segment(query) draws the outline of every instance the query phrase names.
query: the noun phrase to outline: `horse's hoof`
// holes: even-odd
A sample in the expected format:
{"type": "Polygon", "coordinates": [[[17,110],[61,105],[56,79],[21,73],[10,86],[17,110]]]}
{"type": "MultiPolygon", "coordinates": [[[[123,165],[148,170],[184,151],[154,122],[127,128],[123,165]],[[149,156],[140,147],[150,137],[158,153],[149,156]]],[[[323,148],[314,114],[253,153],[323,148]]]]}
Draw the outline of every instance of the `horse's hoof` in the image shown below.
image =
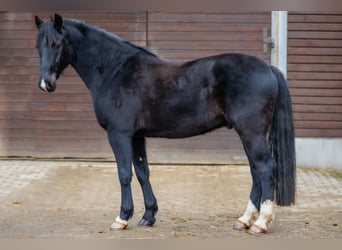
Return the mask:
{"type": "Polygon", "coordinates": [[[249,226],[246,224],[238,220],[235,224],[234,223],[233,229],[239,231],[244,231],[249,229],[249,226]]]}
{"type": "Polygon", "coordinates": [[[145,227],[152,227],[154,223],[151,222],[143,218],[139,221],[138,226],[145,227]]]}
{"type": "Polygon", "coordinates": [[[110,228],[110,230],[121,230],[126,229],[128,225],[128,221],[124,220],[123,220],[118,216],[112,224],[110,228]]]}
{"type": "Polygon", "coordinates": [[[248,231],[249,234],[257,236],[262,235],[266,233],[266,229],[264,229],[256,225],[252,225],[252,226],[248,231]]]}

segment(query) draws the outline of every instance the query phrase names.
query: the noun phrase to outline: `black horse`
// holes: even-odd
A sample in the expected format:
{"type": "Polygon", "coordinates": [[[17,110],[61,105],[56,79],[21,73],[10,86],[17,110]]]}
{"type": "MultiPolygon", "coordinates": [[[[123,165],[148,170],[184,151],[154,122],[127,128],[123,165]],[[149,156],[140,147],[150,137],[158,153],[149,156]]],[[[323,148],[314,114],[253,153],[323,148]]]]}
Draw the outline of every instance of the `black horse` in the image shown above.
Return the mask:
{"type": "Polygon", "coordinates": [[[291,101],[286,81],[280,71],[254,56],[239,54],[224,54],[200,59],[181,64],[167,63],[148,51],[101,29],[77,20],[64,19],[57,13],[51,20],[44,22],[36,16],[35,21],[38,28],[37,47],[40,57],[40,75],[39,86],[43,91],[52,92],[56,90],[56,81],[64,69],[69,65],[75,69],[91,92],[94,108],[98,122],[107,131],[110,144],[116,158],[121,189],[121,210],[110,229],[124,229],[133,215],[133,203],[131,190],[132,162],[144,196],[145,212],[139,223],[140,226],[152,226],[156,221],[155,216],[158,206],[149,181],[149,172],[145,147],[145,137],[181,138],[199,135],[221,127],[234,128],[240,137],[249,161],[253,182],[247,209],[234,226],[238,230],[248,229],[251,234],[265,233],[273,218],[273,200],[280,206],[294,205],[295,193],[295,163],[294,134],[291,101]]]}

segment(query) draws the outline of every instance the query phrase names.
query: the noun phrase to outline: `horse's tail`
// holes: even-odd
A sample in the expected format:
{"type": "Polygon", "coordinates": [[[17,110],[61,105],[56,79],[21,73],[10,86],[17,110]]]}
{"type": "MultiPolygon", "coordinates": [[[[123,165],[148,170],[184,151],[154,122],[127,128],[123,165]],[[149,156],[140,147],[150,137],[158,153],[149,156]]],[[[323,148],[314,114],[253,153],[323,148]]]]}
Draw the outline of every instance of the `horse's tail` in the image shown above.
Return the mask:
{"type": "Polygon", "coordinates": [[[277,99],[271,127],[269,135],[269,142],[272,153],[277,165],[275,190],[276,194],[276,204],[280,206],[289,206],[295,203],[296,169],[295,144],[294,126],[293,123],[291,99],[286,79],[278,68],[271,66],[271,69],[277,80],[279,91],[277,99]]]}

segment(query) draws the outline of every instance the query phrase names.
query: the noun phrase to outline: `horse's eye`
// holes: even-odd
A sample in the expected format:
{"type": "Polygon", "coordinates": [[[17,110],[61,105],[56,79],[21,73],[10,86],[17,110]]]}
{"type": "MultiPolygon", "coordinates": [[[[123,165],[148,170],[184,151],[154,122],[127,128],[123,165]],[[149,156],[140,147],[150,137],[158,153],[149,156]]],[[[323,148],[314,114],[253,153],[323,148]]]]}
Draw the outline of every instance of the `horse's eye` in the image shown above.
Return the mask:
{"type": "Polygon", "coordinates": [[[61,44],[62,43],[58,43],[53,41],[51,45],[51,46],[53,49],[57,49],[60,48],[61,44]]]}

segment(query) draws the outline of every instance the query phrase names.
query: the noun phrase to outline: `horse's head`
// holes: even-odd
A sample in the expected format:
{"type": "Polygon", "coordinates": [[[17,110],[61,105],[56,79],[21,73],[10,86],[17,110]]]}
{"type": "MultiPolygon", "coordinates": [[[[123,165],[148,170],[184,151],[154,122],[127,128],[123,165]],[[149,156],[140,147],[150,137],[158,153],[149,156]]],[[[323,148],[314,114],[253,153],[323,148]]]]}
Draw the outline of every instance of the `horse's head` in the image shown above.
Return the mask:
{"type": "Polygon", "coordinates": [[[35,15],[35,22],[38,29],[37,44],[37,48],[39,52],[40,58],[40,71],[39,88],[46,92],[54,92],[56,88],[56,81],[63,70],[67,67],[70,62],[70,53],[68,53],[68,44],[66,38],[66,33],[64,28],[63,19],[60,15],[56,14],[55,13],[55,17],[48,21],[44,22],[35,15]]]}

